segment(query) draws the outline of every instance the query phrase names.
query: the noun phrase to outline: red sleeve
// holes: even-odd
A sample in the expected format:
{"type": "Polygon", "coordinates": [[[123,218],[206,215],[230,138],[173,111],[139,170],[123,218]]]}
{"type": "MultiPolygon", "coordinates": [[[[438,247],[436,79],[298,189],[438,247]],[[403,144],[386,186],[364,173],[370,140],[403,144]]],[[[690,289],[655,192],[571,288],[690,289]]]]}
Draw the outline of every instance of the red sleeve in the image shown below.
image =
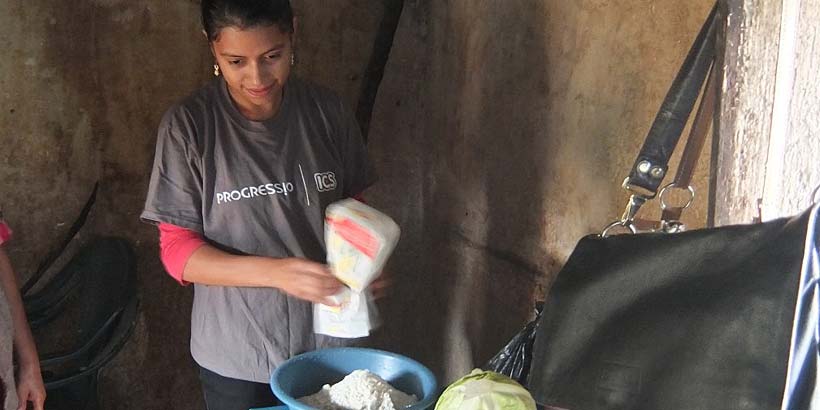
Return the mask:
{"type": "Polygon", "coordinates": [[[2,218],[0,218],[0,246],[7,242],[11,239],[12,235],[12,231],[2,218]]]}
{"type": "Polygon", "coordinates": [[[203,237],[198,233],[191,230],[167,223],[160,223],[158,226],[160,234],[159,240],[160,244],[160,256],[167,272],[182,285],[190,284],[183,279],[184,269],[191,255],[201,246],[205,244],[203,237]]]}

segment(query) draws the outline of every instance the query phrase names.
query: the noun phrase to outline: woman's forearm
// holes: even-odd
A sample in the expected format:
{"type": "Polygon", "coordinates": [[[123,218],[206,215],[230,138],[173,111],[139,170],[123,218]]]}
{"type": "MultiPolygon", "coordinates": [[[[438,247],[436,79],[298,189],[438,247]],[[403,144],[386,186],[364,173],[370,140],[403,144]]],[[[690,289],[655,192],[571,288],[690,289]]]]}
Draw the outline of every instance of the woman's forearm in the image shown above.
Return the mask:
{"type": "Polygon", "coordinates": [[[228,253],[206,244],[200,247],[192,253],[185,266],[183,275],[184,281],[209,285],[244,287],[279,287],[276,277],[276,272],[281,269],[282,260],[271,258],[255,256],[241,256],[228,253]]]}
{"type": "Polygon", "coordinates": [[[4,249],[0,246],[0,283],[6,296],[8,302],[13,324],[14,334],[14,345],[22,368],[30,368],[39,369],[39,360],[33,337],[29,326],[27,320],[21,297],[19,291],[17,279],[9,259],[4,249]]]}
{"type": "Polygon", "coordinates": [[[277,288],[300,299],[318,303],[333,304],[326,297],[336,294],[341,288],[341,282],[333,276],[327,266],[302,258],[289,257],[281,259],[255,256],[241,256],[229,254],[210,245],[206,244],[198,248],[189,258],[183,271],[183,281],[209,285],[244,287],[264,287],[277,288]]]}

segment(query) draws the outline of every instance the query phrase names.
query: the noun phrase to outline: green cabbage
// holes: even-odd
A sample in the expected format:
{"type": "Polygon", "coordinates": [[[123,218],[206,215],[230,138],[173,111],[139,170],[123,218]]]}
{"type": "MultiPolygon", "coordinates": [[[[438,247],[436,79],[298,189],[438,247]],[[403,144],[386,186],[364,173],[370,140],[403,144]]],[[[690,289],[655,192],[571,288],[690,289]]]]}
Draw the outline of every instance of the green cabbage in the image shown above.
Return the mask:
{"type": "Polygon", "coordinates": [[[503,375],[490,371],[483,371],[479,369],[475,369],[468,375],[451,384],[441,395],[436,403],[435,410],[536,410],[535,401],[527,390],[515,381],[503,375]]]}

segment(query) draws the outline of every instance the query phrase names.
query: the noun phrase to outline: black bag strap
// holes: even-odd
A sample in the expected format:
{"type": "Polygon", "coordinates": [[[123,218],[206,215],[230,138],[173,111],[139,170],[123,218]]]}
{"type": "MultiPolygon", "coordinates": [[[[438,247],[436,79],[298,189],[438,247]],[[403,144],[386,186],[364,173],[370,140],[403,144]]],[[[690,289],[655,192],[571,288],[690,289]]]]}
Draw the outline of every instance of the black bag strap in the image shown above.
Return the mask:
{"type": "Polygon", "coordinates": [[[713,8],[692,46],[683,64],[671,86],[658,112],[642,147],[623,186],[631,190],[643,189],[648,192],[640,192],[649,199],[655,196],[661,183],[667,172],[669,161],[676,146],[698,96],[707,73],[715,55],[715,42],[717,22],[717,4],[713,8]]]}
{"type": "Polygon", "coordinates": [[[694,191],[691,187],[691,181],[712,123],[717,95],[716,82],[716,75],[717,71],[713,66],[707,79],[698,109],[677,168],[677,172],[672,182],[661,190],[660,197],[662,212],[661,221],[679,221],[683,210],[690,205],[694,198],[694,191]],[[664,194],[668,188],[677,188],[689,191],[689,202],[682,206],[671,206],[665,201],[664,194]]]}
{"type": "MultiPolygon", "coordinates": [[[[602,232],[601,236],[607,236],[613,228],[622,227],[636,233],[638,229],[635,218],[642,205],[647,201],[656,197],[660,186],[667,173],[669,161],[676,147],[715,57],[715,43],[717,32],[717,18],[718,4],[716,3],[702,27],[659,109],[642,147],[630,171],[629,175],[623,182],[622,186],[632,194],[621,219],[611,223],[602,232]]],[[[678,177],[690,179],[701,149],[693,146],[683,164],[686,167],[678,177]]],[[[694,131],[708,130],[708,124],[696,127],[694,131]]],[[[698,134],[692,133],[692,137],[697,138],[698,134]]],[[[708,111],[701,109],[705,116],[708,111]]],[[[680,187],[688,189],[688,185],[680,187]]],[[[698,141],[692,143],[697,145],[698,141]]]]}
{"type": "Polygon", "coordinates": [[[714,113],[717,93],[715,77],[717,70],[711,69],[693,123],[677,168],[677,172],[671,183],[664,186],[658,195],[662,212],[659,220],[651,220],[639,218],[635,218],[632,224],[637,232],[654,232],[661,231],[669,233],[679,232],[686,229],[680,219],[684,210],[693,204],[695,197],[695,191],[691,186],[691,181],[707,138],[714,113]],[[674,188],[683,191],[684,195],[670,201],[667,198],[674,188]]]}

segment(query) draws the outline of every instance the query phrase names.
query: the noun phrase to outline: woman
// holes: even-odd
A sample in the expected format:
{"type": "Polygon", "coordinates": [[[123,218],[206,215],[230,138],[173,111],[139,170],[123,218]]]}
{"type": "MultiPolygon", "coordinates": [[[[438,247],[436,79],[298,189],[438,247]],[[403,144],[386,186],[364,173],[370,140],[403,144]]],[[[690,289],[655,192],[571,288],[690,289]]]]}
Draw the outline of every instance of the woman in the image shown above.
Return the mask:
{"type": "Polygon", "coordinates": [[[40,369],[39,359],[32,334],[28,325],[21,298],[15,273],[3,246],[11,238],[11,231],[6,224],[0,211],[0,404],[3,410],[25,410],[28,402],[32,403],[34,410],[42,410],[46,395],[40,369]],[[19,366],[19,370],[15,384],[12,361],[12,348],[16,350],[19,366]]]}
{"type": "Polygon", "coordinates": [[[202,9],[203,26],[215,61],[215,80],[168,110],[159,128],[154,166],[142,219],[159,225],[161,256],[167,271],[182,284],[193,283],[195,292],[192,314],[191,354],[199,366],[206,404],[210,410],[242,409],[276,404],[267,384],[274,367],[293,355],[317,348],[340,345],[346,342],[312,333],[312,302],[324,302],[342,286],[324,264],[323,224],[325,206],[337,200],[358,195],[373,182],[362,138],[354,118],[333,92],[290,76],[294,61],[294,17],[288,0],[203,0],[202,9]]]}

